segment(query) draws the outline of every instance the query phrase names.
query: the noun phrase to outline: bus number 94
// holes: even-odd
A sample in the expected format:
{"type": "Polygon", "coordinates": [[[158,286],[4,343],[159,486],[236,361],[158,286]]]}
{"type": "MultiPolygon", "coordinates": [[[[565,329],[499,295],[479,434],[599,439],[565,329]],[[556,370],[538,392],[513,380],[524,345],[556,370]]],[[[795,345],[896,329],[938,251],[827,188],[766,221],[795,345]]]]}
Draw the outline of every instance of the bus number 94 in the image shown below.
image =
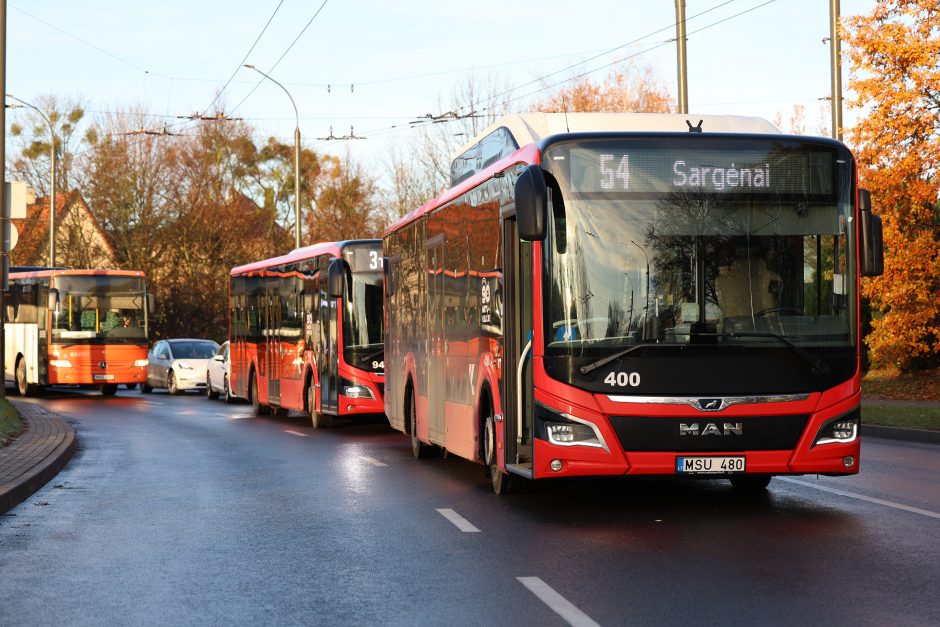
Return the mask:
{"type": "Polygon", "coordinates": [[[611,386],[618,387],[638,387],[640,384],[640,374],[637,372],[611,372],[605,377],[604,382],[611,386]]]}

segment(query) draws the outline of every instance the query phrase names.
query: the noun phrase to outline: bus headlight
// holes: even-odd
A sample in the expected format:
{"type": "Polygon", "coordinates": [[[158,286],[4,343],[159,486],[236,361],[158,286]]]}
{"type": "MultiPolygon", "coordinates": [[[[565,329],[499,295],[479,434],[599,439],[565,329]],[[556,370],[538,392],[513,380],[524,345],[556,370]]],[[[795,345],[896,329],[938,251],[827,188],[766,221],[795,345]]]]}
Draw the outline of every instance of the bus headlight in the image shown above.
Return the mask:
{"type": "Polygon", "coordinates": [[[536,429],[552,444],[560,446],[581,446],[599,448],[609,452],[609,448],[596,425],[586,420],[546,407],[540,403],[536,403],[536,414],[539,424],[536,429]]]}
{"type": "Polygon", "coordinates": [[[342,394],[348,398],[359,399],[374,399],[374,395],[367,386],[344,380],[342,382],[342,394]]]}
{"type": "Polygon", "coordinates": [[[850,443],[857,440],[860,422],[860,414],[859,407],[848,413],[827,421],[820,429],[814,442],[813,446],[835,443],[850,443]]]}
{"type": "Polygon", "coordinates": [[[133,364],[134,367],[147,367],[149,363],[147,359],[138,359],[140,360],[135,360],[133,364]]]}
{"type": "Polygon", "coordinates": [[[69,360],[65,359],[53,359],[49,361],[49,365],[53,367],[60,368],[71,368],[73,367],[69,360]]]}

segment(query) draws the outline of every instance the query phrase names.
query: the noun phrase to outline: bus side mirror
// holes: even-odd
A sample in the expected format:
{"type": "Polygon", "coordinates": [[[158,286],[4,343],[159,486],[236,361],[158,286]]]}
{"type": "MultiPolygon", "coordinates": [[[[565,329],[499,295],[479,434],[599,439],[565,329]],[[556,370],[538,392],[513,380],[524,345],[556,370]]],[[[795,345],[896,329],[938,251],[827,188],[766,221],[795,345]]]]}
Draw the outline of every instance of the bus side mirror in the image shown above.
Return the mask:
{"type": "Polygon", "coordinates": [[[383,276],[384,292],[386,297],[392,296],[394,292],[391,278],[392,278],[390,265],[388,257],[384,257],[382,265],[383,269],[383,276]]]}
{"type": "Polygon", "coordinates": [[[49,311],[52,311],[57,314],[59,313],[59,291],[55,288],[50,288],[48,292],[48,300],[47,307],[49,311]]]}
{"type": "Polygon", "coordinates": [[[345,274],[344,261],[337,258],[332,260],[328,268],[327,275],[328,284],[327,289],[328,295],[332,298],[340,298],[344,295],[345,279],[345,274]]]}
{"type": "Polygon", "coordinates": [[[860,221],[860,249],[861,275],[870,277],[882,275],[884,270],[883,239],[882,219],[871,212],[871,195],[868,190],[860,189],[858,213],[860,221]]]}
{"type": "Polygon", "coordinates": [[[153,314],[155,310],[155,303],[154,298],[152,294],[149,293],[146,295],[147,299],[147,306],[148,314],[153,314]]]}
{"type": "Polygon", "coordinates": [[[546,235],[547,189],[544,175],[539,165],[529,165],[521,174],[517,180],[514,189],[518,232],[521,239],[529,241],[539,241],[544,239],[546,235]]]}

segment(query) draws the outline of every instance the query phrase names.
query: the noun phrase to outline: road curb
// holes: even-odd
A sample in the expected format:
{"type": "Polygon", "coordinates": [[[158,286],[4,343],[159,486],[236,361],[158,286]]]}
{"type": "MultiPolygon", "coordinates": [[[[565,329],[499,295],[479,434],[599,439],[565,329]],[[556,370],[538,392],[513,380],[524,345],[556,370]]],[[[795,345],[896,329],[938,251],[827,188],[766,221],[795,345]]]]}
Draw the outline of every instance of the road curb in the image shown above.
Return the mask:
{"type": "Polygon", "coordinates": [[[75,429],[59,416],[49,412],[39,405],[11,400],[27,425],[27,430],[10,445],[0,450],[0,514],[6,513],[27,499],[58,474],[76,452],[78,442],[75,429]]]}
{"type": "Polygon", "coordinates": [[[933,431],[873,425],[862,425],[861,429],[862,437],[869,437],[925,443],[940,444],[940,431],[933,431]]]}

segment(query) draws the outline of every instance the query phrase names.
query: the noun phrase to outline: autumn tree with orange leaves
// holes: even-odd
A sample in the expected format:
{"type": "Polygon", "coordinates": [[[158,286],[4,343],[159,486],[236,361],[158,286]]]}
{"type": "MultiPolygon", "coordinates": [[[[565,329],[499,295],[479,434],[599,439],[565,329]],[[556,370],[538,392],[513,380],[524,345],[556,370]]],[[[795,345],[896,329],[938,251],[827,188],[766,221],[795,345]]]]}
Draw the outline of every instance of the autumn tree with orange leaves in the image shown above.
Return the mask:
{"type": "Polygon", "coordinates": [[[627,64],[623,64],[610,72],[606,79],[601,83],[595,83],[588,77],[584,77],[568,86],[560,89],[544,100],[535,103],[532,108],[534,111],[557,112],[565,111],[572,112],[671,112],[674,106],[674,102],[664,83],[658,79],[650,68],[627,64]]]}
{"type": "Polygon", "coordinates": [[[863,293],[881,314],[875,316],[868,342],[876,363],[892,364],[903,370],[934,366],[940,359],[940,146],[940,5],[934,0],[878,0],[872,14],[848,18],[845,38],[851,63],[849,87],[859,96],[855,105],[866,111],[865,117],[847,134],[860,164],[860,185],[872,191],[874,210],[884,222],[885,275],[863,281],[863,293]]]}

